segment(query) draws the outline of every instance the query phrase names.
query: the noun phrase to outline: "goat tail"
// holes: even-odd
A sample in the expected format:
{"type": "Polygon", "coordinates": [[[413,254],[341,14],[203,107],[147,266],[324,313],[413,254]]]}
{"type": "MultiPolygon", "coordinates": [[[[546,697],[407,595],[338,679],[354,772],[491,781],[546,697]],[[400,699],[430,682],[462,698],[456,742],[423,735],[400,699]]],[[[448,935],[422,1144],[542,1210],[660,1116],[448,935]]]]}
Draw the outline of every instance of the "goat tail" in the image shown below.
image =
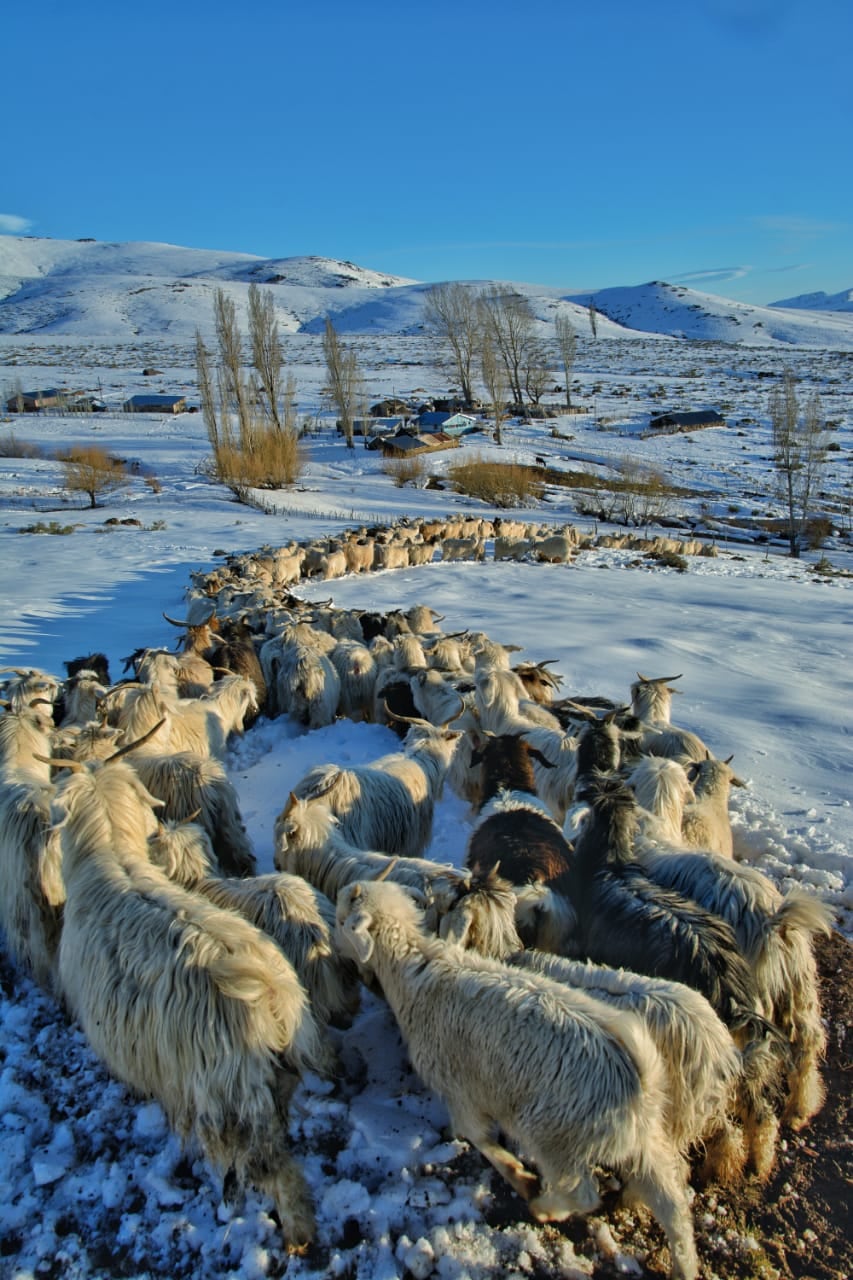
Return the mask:
{"type": "Polygon", "coordinates": [[[733,1034],[744,1033],[746,1044],[743,1053],[744,1060],[757,1053],[759,1044],[765,1049],[771,1049],[777,1057],[782,1058],[788,1067],[793,1067],[793,1058],[791,1046],[787,1037],[773,1022],[754,1009],[740,1008],[733,1008],[730,1030],[733,1034]]]}
{"type": "Polygon", "coordinates": [[[827,935],[831,933],[834,921],[832,910],[827,904],[799,890],[791,890],[785,897],[781,906],[768,921],[770,929],[783,935],[792,930],[798,931],[808,935],[820,933],[827,935]]]}
{"type": "Polygon", "coordinates": [[[316,1021],[307,993],[292,965],[272,940],[261,937],[254,948],[238,951],[224,950],[206,963],[211,979],[222,994],[246,1006],[251,1012],[250,1025],[258,1043],[281,1055],[298,1071],[309,1069],[323,1076],[335,1073],[334,1053],[316,1021]]]}
{"type": "Polygon", "coordinates": [[[789,943],[798,936],[807,945],[812,935],[820,933],[830,935],[834,920],[831,908],[826,904],[800,890],[795,889],[788,892],[777,910],[765,917],[749,950],[749,962],[753,968],[760,967],[767,957],[775,942],[789,943]]]}

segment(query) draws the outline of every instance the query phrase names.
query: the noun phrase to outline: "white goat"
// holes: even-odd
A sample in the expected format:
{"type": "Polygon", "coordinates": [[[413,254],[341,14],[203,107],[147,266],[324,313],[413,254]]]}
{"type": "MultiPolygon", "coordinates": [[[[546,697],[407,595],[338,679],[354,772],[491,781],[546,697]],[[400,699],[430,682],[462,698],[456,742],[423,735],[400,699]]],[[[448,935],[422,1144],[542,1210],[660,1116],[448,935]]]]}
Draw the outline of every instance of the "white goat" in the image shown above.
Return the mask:
{"type": "Polygon", "coordinates": [[[693,790],[687,773],[683,766],[674,760],[656,756],[644,756],[631,768],[627,780],[642,811],[639,816],[641,825],[653,837],[677,844],[681,842],[682,820],[685,804],[693,798],[693,790]],[[655,822],[650,828],[646,815],[651,815],[655,822]]]}
{"type": "Polygon", "coordinates": [[[14,712],[24,710],[32,704],[34,700],[44,700],[52,705],[60,695],[62,682],[52,675],[34,668],[0,668],[0,672],[11,672],[12,676],[2,682],[2,695],[10,710],[14,712]]]}
{"type": "Polygon", "coordinates": [[[165,695],[157,685],[142,689],[119,715],[119,722],[128,740],[140,739],[159,720],[164,721],[154,738],[150,739],[146,749],[152,754],[164,751],[187,751],[220,759],[224,757],[229,736],[233,732],[242,732],[244,719],[248,711],[257,709],[256,689],[252,681],[243,676],[231,675],[223,678],[208,697],[176,700],[165,695]]]}
{"type": "Polygon", "coordinates": [[[128,767],[117,762],[70,775],[58,785],[55,809],[62,846],[67,897],[58,968],[62,991],[95,1051],[117,1077],[142,1094],[158,1099],[176,1133],[197,1138],[209,1160],[222,1171],[230,1169],[274,1198],[289,1243],[298,1248],[311,1241],[314,1224],[310,1195],[300,1170],[287,1149],[287,1105],[303,1068],[326,1070],[327,1056],[303,986],[277,946],[249,923],[174,884],[134,848],[115,838],[112,810],[118,805],[139,809],[138,782],[128,767]]]}
{"type": "Polygon", "coordinates": [[[99,700],[105,696],[108,691],[95,672],[88,669],[81,669],[66,681],[64,688],[64,714],[60,723],[62,727],[77,726],[82,727],[96,720],[99,700]]]}
{"type": "Polygon", "coordinates": [[[372,719],[374,694],[378,673],[375,657],[363,642],[343,638],[328,656],[337,673],[340,684],[337,712],[339,716],[356,719],[372,719]]]}
{"type": "Polygon", "coordinates": [[[494,542],[494,559],[501,561],[510,560],[519,562],[525,559],[526,555],[533,549],[534,544],[533,539],[522,537],[504,535],[506,536],[496,536],[494,542]]]}
{"type": "Polygon", "coordinates": [[[42,705],[42,698],[37,700],[18,711],[8,711],[0,716],[0,777],[9,777],[20,782],[22,774],[33,783],[49,783],[51,776],[50,765],[44,757],[50,756],[51,735],[55,727],[47,705],[42,705]]]}
{"type": "Polygon", "coordinates": [[[52,785],[21,774],[16,778],[5,770],[0,786],[0,924],[9,953],[43,988],[50,990],[53,984],[55,959],[61,932],[62,910],[65,894],[58,851],[50,840],[52,785]]]}
{"type": "Polygon", "coordinates": [[[431,837],[435,803],[441,796],[444,779],[454,750],[456,735],[421,721],[412,725],[405,738],[403,751],[383,756],[363,766],[344,768],[331,764],[318,766],[309,771],[293,789],[297,797],[322,802],[338,817],[342,835],[359,849],[373,849],[415,857],[422,855],[431,837]]]}
{"type": "Polygon", "coordinates": [[[361,538],[350,538],[343,547],[349,573],[361,573],[368,572],[373,568],[374,550],[373,538],[363,537],[361,538]]]}
{"type": "Polygon", "coordinates": [[[470,560],[481,561],[485,560],[485,540],[477,536],[454,538],[445,538],[442,544],[442,561],[465,561],[470,560]]]}
{"type": "Polygon", "coordinates": [[[570,563],[572,558],[576,540],[569,533],[557,533],[549,536],[534,539],[532,550],[535,559],[549,563],[570,563]]]}
{"type": "Polygon", "coordinates": [[[703,760],[710,754],[704,742],[694,732],[673,726],[670,719],[672,696],[680,692],[671,687],[672,683],[682,676],[648,678],[638,672],[638,679],[631,685],[632,712],[642,722],[643,730],[640,740],[640,750],[644,753],[673,758],[686,765],[692,760],[703,760]]]}
{"type": "Polygon", "coordinates": [[[359,1005],[359,985],[354,967],[339,956],[331,941],[336,917],[332,902],[300,876],[285,873],[223,879],[214,875],[211,844],[205,831],[193,822],[161,822],[156,834],[149,842],[150,861],[181,887],[194,890],[218,907],[236,912],[276,942],[295,969],[310,998],[312,1007],[322,1023],[348,1027],[359,1005]]]}
{"type": "Polygon", "coordinates": [[[747,785],[731,770],[729,759],[717,760],[709,757],[691,765],[687,773],[696,799],[686,801],[683,809],[681,835],[684,845],[716,853],[729,858],[733,858],[733,840],[728,808],[730,786],[743,787],[747,785]]]}
{"type": "Polygon", "coordinates": [[[226,875],[252,875],[255,870],[255,858],[240,810],[237,792],[219,760],[192,752],[176,752],[165,755],[131,751],[127,759],[150,792],[162,801],[162,819],[182,822],[193,816],[209,836],[216,865],[226,875]]]}
{"type": "Polygon", "coordinates": [[[281,871],[302,877],[333,902],[341,888],[359,879],[371,879],[382,873],[389,873],[396,882],[414,889],[429,905],[434,923],[449,911],[470,885],[471,876],[450,866],[415,857],[401,857],[359,847],[345,837],[339,820],[325,804],[299,798],[292,793],[284,810],[277,817],[274,828],[274,864],[281,871]]]}
{"type": "Polygon", "coordinates": [[[668,1079],[664,1107],[668,1128],[679,1150],[685,1155],[696,1142],[713,1140],[716,1158],[712,1168],[706,1164],[705,1173],[730,1183],[741,1174],[745,1159],[743,1137],[732,1124],[729,1115],[741,1072],[741,1060],[728,1029],[701,993],[685,985],[588,962],[562,958],[535,950],[520,951],[508,961],[514,966],[539,973],[585,991],[597,999],[638,1014],[648,1029],[663,1061],[668,1079]]]}
{"type": "Polygon", "coordinates": [[[481,727],[484,731],[498,734],[518,731],[523,728],[531,728],[536,725],[549,729],[555,733],[562,734],[562,727],[558,719],[543,706],[528,696],[527,690],[520,678],[514,671],[496,668],[484,668],[478,662],[478,670],[475,676],[475,702],[481,727]]]}
{"type": "Polygon", "coordinates": [[[595,1209],[600,1202],[593,1170],[600,1165],[615,1169],[625,1181],[627,1194],[650,1207],[666,1232],[672,1253],[672,1277],[694,1280],[698,1269],[683,1163],[667,1130],[663,1107],[665,1072],[653,1042],[639,1019],[542,976],[520,971],[427,936],[416,904],[399,885],[360,882],[343,889],[337,903],[338,935],[342,949],[377,978],[399,1025],[416,1072],[446,1100],[455,1132],[469,1140],[527,1202],[537,1221],[559,1220],[595,1209]],[[543,1184],[496,1138],[499,1129],[536,1163],[543,1184]]]}
{"type": "Polygon", "coordinates": [[[298,642],[284,646],[282,667],[279,677],[279,705],[297,722],[313,729],[331,725],[335,719],[341,692],[341,680],[331,658],[309,646],[298,642]]]}

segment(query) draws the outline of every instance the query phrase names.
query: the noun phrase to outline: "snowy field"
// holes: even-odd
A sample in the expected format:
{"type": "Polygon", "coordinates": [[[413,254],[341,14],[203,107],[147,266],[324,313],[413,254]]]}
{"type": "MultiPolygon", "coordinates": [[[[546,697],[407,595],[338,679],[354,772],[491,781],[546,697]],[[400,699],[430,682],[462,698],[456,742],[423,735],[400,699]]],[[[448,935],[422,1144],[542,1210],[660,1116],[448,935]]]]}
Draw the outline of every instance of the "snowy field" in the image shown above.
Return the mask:
{"type": "MultiPolygon", "coordinates": [[[[553,659],[565,692],[627,700],[635,676],[682,673],[675,714],[750,784],[731,798],[736,851],[785,889],[798,883],[832,905],[841,931],[853,937],[853,814],[850,802],[851,611],[849,538],[839,537],[795,563],[776,542],[754,543],[755,517],[778,512],[771,488],[766,384],[757,374],[792,365],[805,388],[818,387],[837,442],[822,501],[848,535],[852,417],[846,352],[739,348],[635,339],[580,344],[577,400],[587,412],[537,426],[509,425],[502,450],[477,436],[462,449],[604,473],[630,454],[658,466],[687,492],[675,513],[719,546],[717,558],[691,558],[686,574],[655,567],[625,551],[591,550],[566,566],[442,563],[303,587],[302,595],[348,607],[383,609],[427,602],[443,614],[446,632],[469,627],[522,647],[521,659],[553,659]],[[666,408],[713,405],[724,410],[729,427],[650,441],[638,435],[663,386],[666,408]]],[[[306,1259],[284,1255],[269,1204],[252,1194],[225,1204],[218,1180],[192,1150],[183,1154],[156,1104],[136,1101],[107,1075],[55,1003],[6,966],[0,1003],[0,1273],[16,1280],[32,1276],[93,1277],[390,1277],[587,1276],[606,1255],[626,1274],[645,1274],[628,1215],[598,1220],[593,1242],[525,1220],[488,1226],[497,1178],[463,1144],[444,1140],[445,1108],[413,1079],[388,1010],[369,995],[353,1029],[340,1037],[348,1079],[336,1088],[309,1076],[296,1094],[291,1136],[317,1201],[318,1243],[306,1259]]],[[[297,491],[263,496],[267,511],[241,506],[202,473],[208,450],[200,415],[127,417],[115,411],[155,353],[142,345],[122,348],[0,337],[0,358],[23,385],[71,385],[103,394],[111,410],[100,415],[10,417],[0,429],[43,447],[42,458],[0,458],[0,663],[64,673],[63,661],[96,649],[107,652],[114,680],[134,648],[175,643],[162,611],[181,616],[191,570],[212,566],[218,555],[400,517],[486,509],[444,489],[396,488],[373,452],[346,450],[328,426],[307,438],[307,466],[297,491]],[[49,450],[78,441],[94,442],[140,464],[138,476],[94,511],[69,502],[49,450]],[[18,531],[54,520],[74,528],[66,537],[18,531]],[[111,516],[138,524],[104,525],[111,516]]],[[[232,748],[228,762],[262,872],[272,870],[272,825],[292,786],[313,764],[364,762],[398,746],[390,730],[345,722],[309,734],[277,719],[261,722],[232,748]]],[[[443,387],[426,337],[357,340],[373,398],[443,387]]],[[[303,412],[318,415],[323,375],[319,339],[295,336],[287,348],[303,412]]],[[[430,856],[460,864],[471,815],[449,792],[438,805],[430,856]]],[[[189,351],[181,346],[156,353],[161,389],[196,394],[189,351]]],[[[527,518],[592,526],[573,506],[568,490],[555,488],[527,518]]],[[[457,453],[431,455],[427,467],[440,478],[457,453]]]]}

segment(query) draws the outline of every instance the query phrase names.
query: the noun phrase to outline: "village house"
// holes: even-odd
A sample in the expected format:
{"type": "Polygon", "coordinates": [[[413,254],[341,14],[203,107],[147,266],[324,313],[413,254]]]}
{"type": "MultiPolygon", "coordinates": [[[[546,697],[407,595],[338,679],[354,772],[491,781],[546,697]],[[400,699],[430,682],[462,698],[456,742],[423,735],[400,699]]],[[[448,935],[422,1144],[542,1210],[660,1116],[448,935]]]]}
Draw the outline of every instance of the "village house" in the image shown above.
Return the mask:
{"type": "Polygon", "coordinates": [[[651,416],[648,428],[648,434],[662,434],[685,433],[690,431],[712,427],[726,427],[726,421],[718,411],[710,409],[688,412],[668,412],[651,416]]]}
{"type": "Polygon", "coordinates": [[[409,430],[400,432],[394,436],[383,438],[380,445],[384,457],[406,457],[425,452],[432,452],[459,446],[459,441],[440,431],[433,432],[426,435],[418,435],[409,430]]]}
{"type": "Polygon", "coordinates": [[[19,392],[8,398],[5,407],[7,412],[37,412],[42,409],[60,407],[64,400],[64,394],[60,389],[52,388],[43,390],[19,392]]]}
{"type": "Polygon", "coordinates": [[[177,395],[141,393],[132,396],[124,402],[123,407],[124,412],[169,413],[174,414],[185,412],[187,408],[185,397],[177,395]]]}

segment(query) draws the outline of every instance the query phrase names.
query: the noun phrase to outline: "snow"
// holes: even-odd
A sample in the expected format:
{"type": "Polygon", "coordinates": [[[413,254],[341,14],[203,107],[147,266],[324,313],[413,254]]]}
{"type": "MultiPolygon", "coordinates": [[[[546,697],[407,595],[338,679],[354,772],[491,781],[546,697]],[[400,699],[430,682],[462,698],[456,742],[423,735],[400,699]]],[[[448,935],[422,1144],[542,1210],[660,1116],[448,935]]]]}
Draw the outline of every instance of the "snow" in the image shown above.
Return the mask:
{"type": "MultiPolygon", "coordinates": [[[[211,333],[214,290],[223,288],[245,318],[249,284],[267,285],[272,288],[281,332],[321,333],[328,314],[341,334],[416,334],[422,330],[426,284],[332,259],[313,257],[266,259],[243,253],[203,250],[160,244],[54,240],[35,237],[0,236],[0,333],[47,335],[60,339],[100,337],[128,342],[164,335],[191,342],[197,329],[211,333]]],[[[542,324],[552,321],[555,311],[564,311],[579,331],[587,330],[589,303],[595,303],[599,338],[644,339],[649,335],[774,347],[792,345],[853,350],[853,320],[841,294],[829,299],[816,311],[816,302],[797,299],[761,307],[659,281],[582,293],[531,283],[508,281],[501,284],[526,296],[542,324]]],[[[494,282],[468,281],[479,287],[494,282]]]]}
{"type": "MultiPolygon", "coordinates": [[[[851,694],[849,543],[836,538],[826,550],[836,575],[815,572],[819,551],[792,562],[779,544],[750,544],[748,531],[724,525],[727,509],[768,509],[766,389],[755,384],[755,353],[639,339],[621,344],[583,343],[577,364],[583,403],[597,399],[597,414],[556,420],[562,439],[545,427],[510,426],[502,454],[528,461],[545,452],[553,466],[613,466],[631,449],[691,484],[684,508],[697,526],[715,513],[721,538],[718,558],[691,558],[686,574],[654,567],[626,551],[592,550],[569,566],[442,563],[303,587],[303,596],[371,610],[427,602],[444,614],[446,632],[469,627],[523,647],[523,659],[553,659],[566,693],[599,693],[623,701],[636,674],[682,674],[673,718],[700,734],[750,785],[731,797],[736,850],[785,889],[798,884],[831,903],[843,932],[853,936],[853,817],[849,795],[851,694]],[[702,387],[712,404],[733,396],[752,426],[655,441],[638,440],[645,394],[663,381],[670,387],[670,408],[702,387]]],[[[318,1243],[306,1259],[286,1256],[268,1201],[250,1191],[226,1202],[220,1182],[193,1148],[183,1152],[156,1103],[134,1098],[104,1070],[59,1005],[6,966],[0,976],[0,1270],[12,1280],[58,1275],[79,1280],[112,1277],[404,1277],[450,1280],[554,1271],[569,1277],[591,1276],[595,1259],[558,1231],[543,1231],[526,1219],[491,1228],[497,1178],[464,1143],[446,1140],[444,1105],[414,1079],[389,1010],[369,993],[353,1028],[338,1038],[346,1073],[336,1087],[308,1075],[293,1100],[291,1138],[317,1201],[318,1243]]],[[[5,430],[49,448],[82,437],[141,461],[142,474],[93,512],[63,499],[60,468],[48,458],[0,460],[0,662],[62,672],[64,660],[97,648],[106,651],[115,678],[136,646],[175,643],[162,611],[181,617],[190,571],[217,563],[217,554],[310,537],[364,521],[482,508],[446,491],[394,487],[374,453],[348,452],[328,429],[309,439],[309,464],[298,491],[263,496],[267,511],[239,505],[199,470],[207,451],[200,415],[124,417],[115,411],[79,420],[51,414],[3,423],[5,430]],[[20,534],[24,525],[53,519],[76,526],[68,536],[20,534]],[[104,526],[109,516],[137,519],[139,526],[104,526]],[[145,471],[158,476],[160,492],[144,483],[145,471]]],[[[294,783],[316,763],[363,763],[399,745],[387,728],[344,721],[309,734],[284,719],[260,722],[234,745],[227,760],[262,873],[272,870],[272,827],[294,783]]],[[[107,381],[112,406],[135,388],[151,348],[18,337],[2,340],[10,371],[26,383],[107,381]]],[[[442,387],[424,338],[394,338],[359,345],[375,397],[410,386],[442,387]]],[[[842,354],[792,352],[802,378],[826,395],[844,450],[826,487],[838,498],[847,484],[851,415],[842,354]]],[[[438,806],[430,856],[459,864],[472,815],[448,792],[438,806]]],[[[288,349],[303,406],[319,413],[322,372],[317,338],[298,337],[288,349]]],[[[628,1219],[597,1220],[592,1245],[629,1275],[641,1273],[628,1219]]],[[[177,342],[154,355],[169,385],[192,391],[191,357],[177,342]]],[[[570,490],[555,490],[528,518],[593,525],[572,507],[570,490]]],[[[431,456],[429,466],[442,473],[453,453],[431,456]]],[[[495,451],[483,440],[463,447],[495,451]]]]}

